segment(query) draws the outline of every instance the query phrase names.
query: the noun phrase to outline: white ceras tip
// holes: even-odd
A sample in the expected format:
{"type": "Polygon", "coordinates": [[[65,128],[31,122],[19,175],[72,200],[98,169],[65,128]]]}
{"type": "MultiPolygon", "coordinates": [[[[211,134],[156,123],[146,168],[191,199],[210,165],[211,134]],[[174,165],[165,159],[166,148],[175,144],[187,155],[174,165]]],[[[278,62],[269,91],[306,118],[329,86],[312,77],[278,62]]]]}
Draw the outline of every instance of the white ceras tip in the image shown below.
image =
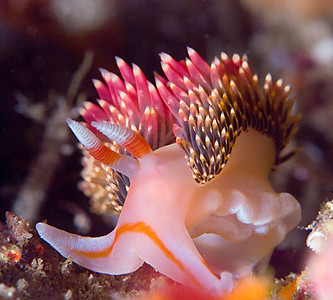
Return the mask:
{"type": "Polygon", "coordinates": [[[123,59],[117,56],[115,56],[116,63],[118,67],[119,68],[123,67],[126,63],[125,62],[123,59]]]}
{"type": "Polygon", "coordinates": [[[164,52],[161,52],[159,55],[162,62],[167,63],[171,61],[172,59],[172,57],[168,54],[164,52]]]}
{"type": "Polygon", "coordinates": [[[196,52],[196,51],[192,48],[188,46],[187,47],[187,51],[189,55],[190,56],[197,53],[196,52]]]}

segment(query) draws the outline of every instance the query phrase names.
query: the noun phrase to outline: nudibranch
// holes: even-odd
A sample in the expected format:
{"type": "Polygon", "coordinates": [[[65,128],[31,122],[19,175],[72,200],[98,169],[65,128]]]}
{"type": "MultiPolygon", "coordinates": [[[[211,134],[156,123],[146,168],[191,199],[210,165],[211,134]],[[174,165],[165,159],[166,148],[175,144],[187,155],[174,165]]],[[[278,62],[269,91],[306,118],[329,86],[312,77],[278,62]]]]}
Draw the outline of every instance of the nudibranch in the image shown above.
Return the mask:
{"type": "Polygon", "coordinates": [[[290,97],[290,87],[279,80],[274,83],[270,75],[266,76],[263,87],[259,87],[258,78],[250,69],[247,58],[234,55],[230,59],[224,52],[209,65],[192,49],[188,48],[189,57],[184,61],[177,61],[166,53],[160,54],[162,67],[167,79],[159,75],[155,75],[156,84],[149,83],[138,66],[129,67],[121,58],[115,58],[123,79],[103,69],[101,72],[106,84],[93,80],[100,98],[98,105],[88,102],[79,110],[86,123],[67,119],[68,125],[83,146],[87,159],[93,160],[98,171],[95,177],[90,177],[89,185],[96,185],[95,191],[108,186],[115,210],[121,211],[115,230],[105,236],[93,238],[71,234],[43,223],[38,223],[36,227],[41,237],[65,257],[71,256],[74,262],[93,271],[115,275],[133,272],[146,262],[161,273],[178,282],[206,290],[213,295],[220,295],[231,291],[236,279],[266,267],[272,251],[299,222],[301,214],[300,205],[291,194],[274,192],[268,177],[272,168],[290,157],[294,153],[281,154],[296,131],[299,115],[292,113],[294,99],[290,97]]]}

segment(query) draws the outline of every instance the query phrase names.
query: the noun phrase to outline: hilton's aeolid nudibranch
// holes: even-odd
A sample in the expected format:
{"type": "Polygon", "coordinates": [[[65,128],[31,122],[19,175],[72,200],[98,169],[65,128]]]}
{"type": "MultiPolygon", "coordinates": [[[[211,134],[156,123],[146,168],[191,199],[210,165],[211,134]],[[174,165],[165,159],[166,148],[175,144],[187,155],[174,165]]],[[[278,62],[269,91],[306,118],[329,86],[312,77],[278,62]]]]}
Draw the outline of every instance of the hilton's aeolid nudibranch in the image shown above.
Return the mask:
{"type": "Polygon", "coordinates": [[[295,132],[299,116],[292,114],[293,99],[289,98],[290,88],[279,80],[274,83],[270,75],[266,76],[263,89],[259,89],[258,78],[251,71],[246,57],[235,55],[230,59],[224,52],[209,65],[192,49],[188,48],[189,59],[178,62],[165,53],[161,53],[162,67],[168,80],[156,74],[156,87],[146,79],[141,70],[135,64],[131,69],[121,58],[116,60],[124,81],[116,75],[105,70],[101,71],[106,85],[96,79],[94,83],[100,97],[99,106],[87,102],[80,111],[87,124],[68,120],[68,124],[96,165],[100,167],[100,173],[109,172],[102,179],[90,178],[90,184],[100,187],[108,181],[113,187],[111,195],[116,210],[121,210],[116,228],[108,235],[96,238],[84,237],[62,231],[43,223],[36,224],[39,234],[65,257],[70,256],[78,264],[95,271],[110,274],[121,274],[133,272],[146,262],[163,274],[179,282],[208,290],[211,294],[222,294],[231,291],[235,280],[267,264],[273,249],[300,220],[300,206],[294,197],[287,193],[276,194],[267,178],[272,168],[289,157],[281,153],[295,132]]]}

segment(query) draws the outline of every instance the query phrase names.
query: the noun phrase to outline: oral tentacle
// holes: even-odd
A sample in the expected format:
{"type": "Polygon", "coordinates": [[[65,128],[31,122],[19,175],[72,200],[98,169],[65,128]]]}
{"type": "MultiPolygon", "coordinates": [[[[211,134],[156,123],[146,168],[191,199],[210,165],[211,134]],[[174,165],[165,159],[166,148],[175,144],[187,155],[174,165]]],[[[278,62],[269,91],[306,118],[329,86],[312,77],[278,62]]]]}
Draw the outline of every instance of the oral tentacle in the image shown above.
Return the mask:
{"type": "Polygon", "coordinates": [[[65,257],[70,257],[78,264],[91,270],[102,273],[119,275],[136,271],[143,263],[143,260],[138,257],[132,247],[122,247],[114,242],[120,239],[115,230],[105,236],[93,238],[72,234],[43,223],[38,223],[36,226],[37,231],[41,237],[55,248],[59,253],[65,257]],[[122,258],[126,256],[126,260],[122,258]]]}

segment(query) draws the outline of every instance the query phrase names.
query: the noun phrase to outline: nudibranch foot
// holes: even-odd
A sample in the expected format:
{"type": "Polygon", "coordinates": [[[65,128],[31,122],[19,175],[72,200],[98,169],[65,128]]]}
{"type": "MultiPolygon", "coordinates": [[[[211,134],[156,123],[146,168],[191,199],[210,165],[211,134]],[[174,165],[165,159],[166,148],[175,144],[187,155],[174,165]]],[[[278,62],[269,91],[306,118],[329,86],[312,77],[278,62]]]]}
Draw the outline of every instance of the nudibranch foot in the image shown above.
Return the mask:
{"type": "Polygon", "coordinates": [[[122,224],[109,234],[104,236],[95,238],[79,236],[75,234],[71,234],[43,223],[37,223],[36,228],[40,236],[54,247],[59,253],[65,257],[71,257],[73,261],[84,267],[97,272],[115,275],[130,273],[135,271],[142,265],[144,261],[151,265],[161,273],[176,281],[181,282],[195,289],[199,289],[203,291],[208,290],[213,294],[220,295],[231,292],[234,282],[231,272],[222,272],[219,279],[213,272],[203,259],[194,246],[185,226],[179,226],[175,231],[170,226],[170,232],[155,232],[152,227],[142,222],[134,224],[122,224]],[[173,234],[173,239],[168,238],[173,234]],[[179,227],[183,227],[181,231],[179,227]]]}

